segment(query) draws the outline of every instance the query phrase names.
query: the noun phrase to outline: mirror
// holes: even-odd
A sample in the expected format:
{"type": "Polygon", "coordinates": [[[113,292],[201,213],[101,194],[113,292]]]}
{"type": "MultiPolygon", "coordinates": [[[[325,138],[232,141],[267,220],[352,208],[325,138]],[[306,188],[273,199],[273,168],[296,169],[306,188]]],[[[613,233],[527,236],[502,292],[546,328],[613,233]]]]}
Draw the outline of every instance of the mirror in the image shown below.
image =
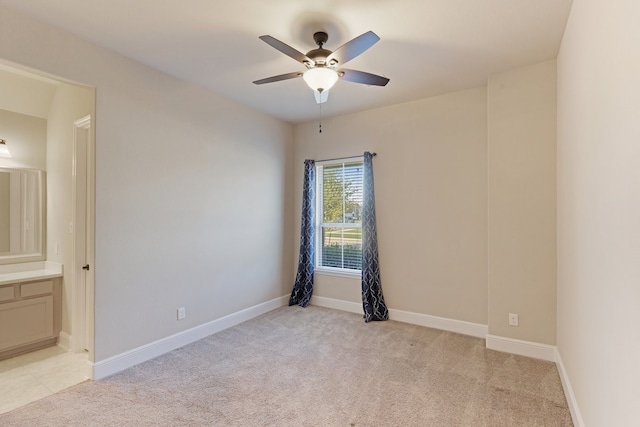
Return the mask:
{"type": "Polygon", "coordinates": [[[46,256],[45,251],[45,171],[0,168],[0,264],[7,264],[45,260],[46,256]]]}

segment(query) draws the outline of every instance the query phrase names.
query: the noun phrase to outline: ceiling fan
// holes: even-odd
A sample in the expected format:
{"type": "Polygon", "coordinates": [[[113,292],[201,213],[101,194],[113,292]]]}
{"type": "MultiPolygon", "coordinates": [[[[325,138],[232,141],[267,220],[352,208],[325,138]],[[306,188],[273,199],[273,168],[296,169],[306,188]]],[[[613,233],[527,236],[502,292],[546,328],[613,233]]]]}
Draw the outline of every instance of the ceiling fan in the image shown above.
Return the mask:
{"type": "Polygon", "coordinates": [[[361,71],[341,68],[344,64],[358,56],[375,44],[380,38],[373,32],[369,31],[349,41],[333,51],[323,48],[328,39],[328,34],[322,31],[314,33],[313,38],[318,48],[311,50],[305,54],[269,35],[265,35],[258,37],[274,48],[304,65],[308,69],[303,72],[291,72],[254,81],[253,83],[257,85],[302,77],[315,94],[317,103],[326,102],[329,90],[339,78],[351,82],[376,86],[385,86],[390,80],[385,77],[361,71]]]}

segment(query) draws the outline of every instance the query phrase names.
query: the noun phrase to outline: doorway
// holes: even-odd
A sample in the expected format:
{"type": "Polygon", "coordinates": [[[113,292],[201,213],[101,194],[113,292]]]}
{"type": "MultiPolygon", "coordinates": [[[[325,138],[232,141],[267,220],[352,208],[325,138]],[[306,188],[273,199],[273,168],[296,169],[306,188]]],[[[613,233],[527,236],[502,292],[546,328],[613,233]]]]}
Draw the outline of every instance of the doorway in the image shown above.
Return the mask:
{"type": "MultiPolygon", "coordinates": [[[[8,404],[13,408],[43,396],[37,392],[42,391],[45,383],[54,388],[66,388],[92,377],[92,363],[95,359],[94,328],[94,228],[95,112],[95,88],[44,73],[0,58],[0,89],[4,95],[0,99],[0,109],[12,113],[46,121],[44,136],[14,139],[16,150],[4,165],[46,171],[46,261],[64,265],[62,316],[62,328],[57,345],[2,361],[0,377],[15,371],[4,372],[3,366],[27,364],[41,374],[36,378],[28,372],[20,380],[20,387],[10,390],[12,396],[0,396],[0,402],[8,404]],[[76,265],[90,265],[90,273],[76,278],[76,265]],[[75,251],[77,241],[84,243],[75,251]],[[85,255],[80,262],[80,254],[85,255]]],[[[19,126],[6,119],[3,123],[3,132],[19,126]]]]}

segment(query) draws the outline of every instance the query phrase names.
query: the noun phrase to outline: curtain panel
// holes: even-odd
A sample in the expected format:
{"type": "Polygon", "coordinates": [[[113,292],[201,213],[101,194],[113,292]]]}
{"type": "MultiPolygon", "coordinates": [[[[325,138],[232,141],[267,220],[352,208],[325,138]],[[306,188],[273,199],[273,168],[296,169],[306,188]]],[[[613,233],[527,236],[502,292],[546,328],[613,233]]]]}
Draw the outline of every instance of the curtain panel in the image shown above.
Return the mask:
{"type": "Polygon", "coordinates": [[[369,152],[364,152],[363,179],[363,199],[362,222],[362,293],[364,316],[364,322],[388,320],[389,314],[383,296],[380,275],[378,255],[374,189],[373,167],[372,160],[373,155],[369,152]]]}
{"type": "Polygon", "coordinates": [[[314,279],[314,269],[315,253],[314,249],[315,229],[315,160],[305,160],[305,165],[303,191],[299,263],[294,286],[289,302],[289,306],[298,304],[304,308],[308,305],[312,296],[314,279]]]}

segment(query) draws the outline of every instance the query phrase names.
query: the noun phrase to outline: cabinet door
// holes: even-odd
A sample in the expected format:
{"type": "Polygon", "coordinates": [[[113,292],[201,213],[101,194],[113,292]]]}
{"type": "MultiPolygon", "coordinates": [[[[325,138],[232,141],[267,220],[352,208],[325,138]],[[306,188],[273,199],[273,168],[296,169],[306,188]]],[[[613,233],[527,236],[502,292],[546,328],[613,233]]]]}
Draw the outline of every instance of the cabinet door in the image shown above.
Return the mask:
{"type": "Polygon", "coordinates": [[[6,349],[40,340],[54,337],[53,330],[53,296],[48,296],[28,299],[4,304],[0,304],[0,350],[6,349]]]}

